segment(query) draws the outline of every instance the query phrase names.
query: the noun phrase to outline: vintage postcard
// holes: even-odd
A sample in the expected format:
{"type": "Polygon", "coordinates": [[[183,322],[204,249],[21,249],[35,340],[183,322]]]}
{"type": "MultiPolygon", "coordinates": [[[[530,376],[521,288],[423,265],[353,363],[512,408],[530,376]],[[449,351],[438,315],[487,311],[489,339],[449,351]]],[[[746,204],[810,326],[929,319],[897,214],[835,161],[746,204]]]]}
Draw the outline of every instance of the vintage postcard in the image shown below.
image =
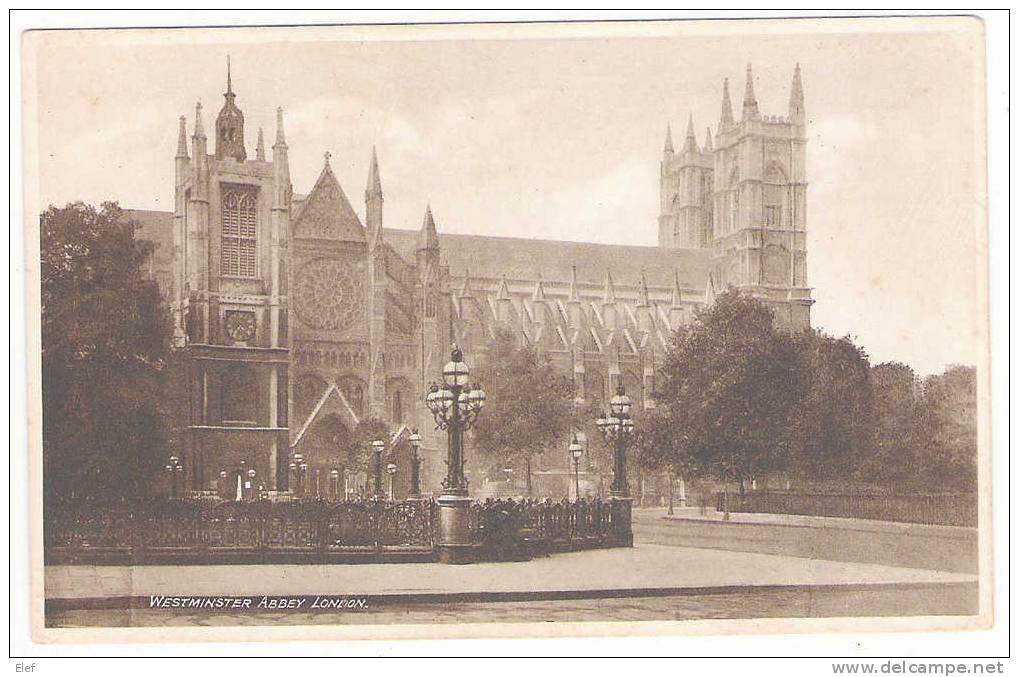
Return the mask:
{"type": "Polygon", "coordinates": [[[659,634],[986,629],[991,621],[985,89],[983,26],[977,18],[923,18],[210,28],[36,31],[23,35],[32,518],[36,642],[659,634]]]}

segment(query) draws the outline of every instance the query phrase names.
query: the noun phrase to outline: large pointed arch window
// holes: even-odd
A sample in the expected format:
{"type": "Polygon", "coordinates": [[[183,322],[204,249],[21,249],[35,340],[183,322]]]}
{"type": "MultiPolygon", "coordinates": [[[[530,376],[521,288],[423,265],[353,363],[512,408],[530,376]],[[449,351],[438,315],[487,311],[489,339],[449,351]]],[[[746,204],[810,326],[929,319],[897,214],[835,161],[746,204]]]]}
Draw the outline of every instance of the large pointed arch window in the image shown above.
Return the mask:
{"type": "Polygon", "coordinates": [[[768,168],[764,178],[763,195],[763,211],[765,226],[771,228],[780,228],[783,224],[784,200],[787,187],[787,182],[784,172],[775,163],[768,168]]]}
{"type": "Polygon", "coordinates": [[[221,203],[221,221],[222,227],[221,250],[221,274],[230,277],[241,277],[252,278],[256,276],[257,192],[251,188],[236,186],[224,187],[221,203]]]}

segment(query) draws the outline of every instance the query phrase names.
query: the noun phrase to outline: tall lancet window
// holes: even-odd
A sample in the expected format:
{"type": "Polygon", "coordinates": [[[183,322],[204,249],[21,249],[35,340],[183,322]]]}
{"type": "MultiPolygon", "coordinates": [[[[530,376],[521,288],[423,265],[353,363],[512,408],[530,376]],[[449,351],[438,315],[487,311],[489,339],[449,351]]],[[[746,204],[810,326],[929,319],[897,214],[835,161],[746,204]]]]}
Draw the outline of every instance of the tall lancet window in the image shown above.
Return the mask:
{"type": "Polygon", "coordinates": [[[221,251],[221,274],[225,276],[251,278],[256,277],[256,239],[257,225],[256,208],[257,192],[249,188],[239,187],[227,187],[222,194],[221,220],[222,228],[221,251]]]}
{"type": "Polygon", "coordinates": [[[740,222],[740,198],[739,175],[738,170],[734,170],[730,178],[728,212],[729,210],[729,232],[737,232],[740,222]]]}
{"type": "Polygon", "coordinates": [[[778,228],[783,225],[783,209],[784,195],[787,189],[785,175],[778,166],[773,164],[765,174],[763,190],[763,208],[765,227],[778,228]]]}

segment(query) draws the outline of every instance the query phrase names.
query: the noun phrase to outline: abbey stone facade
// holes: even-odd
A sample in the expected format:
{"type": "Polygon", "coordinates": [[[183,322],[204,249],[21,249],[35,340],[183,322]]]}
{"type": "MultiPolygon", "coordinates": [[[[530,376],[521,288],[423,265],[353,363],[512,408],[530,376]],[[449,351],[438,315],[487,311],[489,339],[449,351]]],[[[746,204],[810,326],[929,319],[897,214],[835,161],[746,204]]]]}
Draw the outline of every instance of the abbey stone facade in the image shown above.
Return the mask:
{"type": "Polygon", "coordinates": [[[308,462],[307,491],[335,495],[337,487],[326,479],[345,465],[336,444],[368,415],[388,422],[398,447],[415,426],[424,436],[422,484],[426,491],[437,488],[444,472],[445,440],[421,402],[428,383],[437,377],[454,341],[463,347],[469,361],[483,359],[486,344],[501,326],[549,356],[557,367],[572,375],[576,397],[601,409],[619,382],[641,409],[652,405],[655,373],[663,358],[671,331],[687,322],[722,289],[732,286],[769,303],[781,324],[794,329],[809,327],[811,299],[806,267],[806,121],[799,67],[793,75],[787,116],[761,115],[748,65],[740,119],[734,118],[727,81],[723,84],[720,123],[698,143],[691,118],[678,151],[668,130],[661,164],[659,246],[628,246],[442,233],[440,211],[425,207],[422,223],[416,230],[386,227],[382,171],[372,148],[362,213],[357,212],[330,167],[328,153],[315,185],[304,195],[293,192],[283,110],[279,108],[271,155],[260,128],[251,158],[244,123],[228,73],[225,101],[207,136],[201,104],[197,105],[190,141],[182,116],[175,158],[174,213],[128,210],[141,226],[139,236],[158,243],[151,268],[172,308],[175,345],[186,354],[188,447],[181,451],[190,489],[209,490],[251,468],[267,489],[282,491],[294,480],[289,467],[297,452],[308,462]]]}

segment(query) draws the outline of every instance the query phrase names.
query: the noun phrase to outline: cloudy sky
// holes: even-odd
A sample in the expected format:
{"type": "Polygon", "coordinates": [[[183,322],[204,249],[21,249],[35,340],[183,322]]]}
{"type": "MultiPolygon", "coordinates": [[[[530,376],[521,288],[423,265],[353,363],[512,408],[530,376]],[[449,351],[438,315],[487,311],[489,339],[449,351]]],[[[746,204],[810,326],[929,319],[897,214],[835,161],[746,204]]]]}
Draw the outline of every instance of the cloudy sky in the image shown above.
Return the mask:
{"type": "Polygon", "coordinates": [[[983,242],[982,113],[978,98],[982,53],[977,23],[957,20],[899,21],[871,20],[822,24],[814,22],[703,23],[493,28],[289,29],[65,33],[27,39],[26,66],[37,68],[37,139],[40,204],[115,199],[128,208],[170,209],[172,177],[178,115],[187,115],[190,135],[196,99],[203,101],[207,131],[223,101],[226,54],[232,56],[234,89],[245,116],[249,156],[260,125],[273,143],[276,106],[284,107],[295,192],[308,192],[321,168],[324,150],[356,209],[360,210],[372,144],[378,146],[388,226],[417,228],[430,200],[440,231],[650,245],[657,241],[658,165],[667,122],[680,137],[692,112],[699,142],[719,118],[722,79],[730,78],[734,107],[739,115],[746,63],[753,62],[756,94],[763,114],[786,114],[793,65],[801,63],[808,119],[808,269],[815,300],[813,324],[835,334],[852,334],[876,361],[902,360],[926,375],[951,362],[977,362],[979,252],[983,242]]]}

